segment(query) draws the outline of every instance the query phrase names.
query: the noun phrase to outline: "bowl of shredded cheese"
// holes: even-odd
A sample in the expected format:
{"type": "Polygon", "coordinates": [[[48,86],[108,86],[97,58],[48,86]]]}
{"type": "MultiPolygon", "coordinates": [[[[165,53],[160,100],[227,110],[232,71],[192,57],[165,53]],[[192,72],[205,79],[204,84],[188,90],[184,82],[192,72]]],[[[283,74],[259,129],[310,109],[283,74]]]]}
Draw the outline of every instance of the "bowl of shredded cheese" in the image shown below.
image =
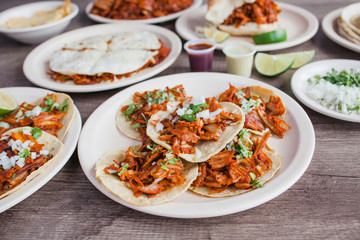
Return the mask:
{"type": "Polygon", "coordinates": [[[64,1],[51,1],[35,2],[22,5],[8,9],[0,13],[0,32],[17,41],[28,44],[35,44],[40,43],[50,38],[59,34],[64,31],[74,17],[78,14],[79,10],[78,6],[74,3],[70,3],[70,0],[66,0],[64,1]]]}

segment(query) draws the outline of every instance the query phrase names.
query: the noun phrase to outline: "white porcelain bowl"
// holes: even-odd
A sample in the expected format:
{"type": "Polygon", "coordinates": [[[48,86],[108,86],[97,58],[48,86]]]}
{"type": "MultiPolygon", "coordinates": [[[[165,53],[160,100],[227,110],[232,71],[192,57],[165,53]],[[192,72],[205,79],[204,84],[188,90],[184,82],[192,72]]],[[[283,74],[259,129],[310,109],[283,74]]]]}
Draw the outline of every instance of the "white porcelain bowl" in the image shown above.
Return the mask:
{"type": "Polygon", "coordinates": [[[0,13],[0,31],[9,37],[23,43],[30,44],[35,44],[40,43],[63,32],[73,18],[78,14],[79,10],[78,6],[71,2],[71,13],[65,17],[54,22],[38,26],[19,29],[7,29],[1,27],[7,21],[11,18],[22,17],[26,17],[28,18],[34,15],[36,12],[44,10],[45,11],[53,10],[57,7],[64,4],[64,1],[46,1],[42,2],[35,2],[14,7],[6,10],[0,13]]]}

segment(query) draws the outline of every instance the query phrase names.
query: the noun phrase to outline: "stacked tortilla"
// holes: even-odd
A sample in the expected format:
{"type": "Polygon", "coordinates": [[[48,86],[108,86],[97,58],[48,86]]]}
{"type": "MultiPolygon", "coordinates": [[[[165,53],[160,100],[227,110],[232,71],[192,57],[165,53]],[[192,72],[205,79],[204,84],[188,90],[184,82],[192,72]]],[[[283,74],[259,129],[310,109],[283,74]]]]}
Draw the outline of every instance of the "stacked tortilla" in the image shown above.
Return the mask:
{"type": "Polygon", "coordinates": [[[342,10],[341,16],[338,20],[338,30],[340,34],[341,35],[350,41],[358,45],[360,45],[360,3],[357,3],[349,5],[342,10]]]}

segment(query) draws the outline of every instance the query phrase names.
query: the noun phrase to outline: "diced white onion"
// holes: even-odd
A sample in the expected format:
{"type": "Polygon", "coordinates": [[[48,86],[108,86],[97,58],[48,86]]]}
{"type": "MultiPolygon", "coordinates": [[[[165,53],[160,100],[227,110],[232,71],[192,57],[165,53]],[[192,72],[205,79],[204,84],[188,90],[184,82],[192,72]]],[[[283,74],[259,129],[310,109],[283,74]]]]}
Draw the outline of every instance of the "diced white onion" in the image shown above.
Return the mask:
{"type": "Polygon", "coordinates": [[[198,118],[202,118],[206,119],[210,118],[210,113],[208,109],[205,110],[197,113],[196,112],[196,117],[198,118]]]}
{"type": "Polygon", "coordinates": [[[10,124],[5,122],[0,121],[2,122],[0,122],[0,127],[9,128],[10,128],[10,124]]]}
{"type": "Polygon", "coordinates": [[[213,112],[210,112],[210,114],[209,118],[211,118],[215,117],[221,113],[222,111],[223,113],[223,109],[220,108],[215,111],[213,112]]]}
{"type": "Polygon", "coordinates": [[[190,102],[190,104],[197,105],[206,103],[205,97],[201,96],[202,97],[194,97],[190,102]]]}
{"type": "Polygon", "coordinates": [[[164,126],[161,122],[158,122],[156,125],[156,130],[157,132],[163,130],[164,126]]]}
{"type": "Polygon", "coordinates": [[[41,150],[40,153],[42,155],[48,155],[49,153],[49,151],[47,150],[41,150]]]}

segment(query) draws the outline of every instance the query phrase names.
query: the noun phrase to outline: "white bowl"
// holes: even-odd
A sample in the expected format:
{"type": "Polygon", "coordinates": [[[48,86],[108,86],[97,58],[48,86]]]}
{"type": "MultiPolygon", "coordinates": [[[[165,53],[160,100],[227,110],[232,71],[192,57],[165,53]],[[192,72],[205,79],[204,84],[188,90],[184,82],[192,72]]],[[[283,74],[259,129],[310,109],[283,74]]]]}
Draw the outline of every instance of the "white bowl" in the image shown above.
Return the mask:
{"type": "Polygon", "coordinates": [[[71,13],[65,17],[54,22],[33,27],[24,28],[20,29],[7,29],[1,27],[7,21],[11,18],[22,17],[26,17],[28,18],[34,15],[36,12],[44,10],[45,11],[53,10],[57,7],[64,4],[64,1],[46,1],[42,2],[35,2],[14,7],[6,10],[0,13],[0,27],[0,31],[9,37],[23,43],[30,44],[35,44],[40,43],[61,33],[68,25],[73,18],[78,14],[79,10],[78,6],[71,2],[71,13]]]}

